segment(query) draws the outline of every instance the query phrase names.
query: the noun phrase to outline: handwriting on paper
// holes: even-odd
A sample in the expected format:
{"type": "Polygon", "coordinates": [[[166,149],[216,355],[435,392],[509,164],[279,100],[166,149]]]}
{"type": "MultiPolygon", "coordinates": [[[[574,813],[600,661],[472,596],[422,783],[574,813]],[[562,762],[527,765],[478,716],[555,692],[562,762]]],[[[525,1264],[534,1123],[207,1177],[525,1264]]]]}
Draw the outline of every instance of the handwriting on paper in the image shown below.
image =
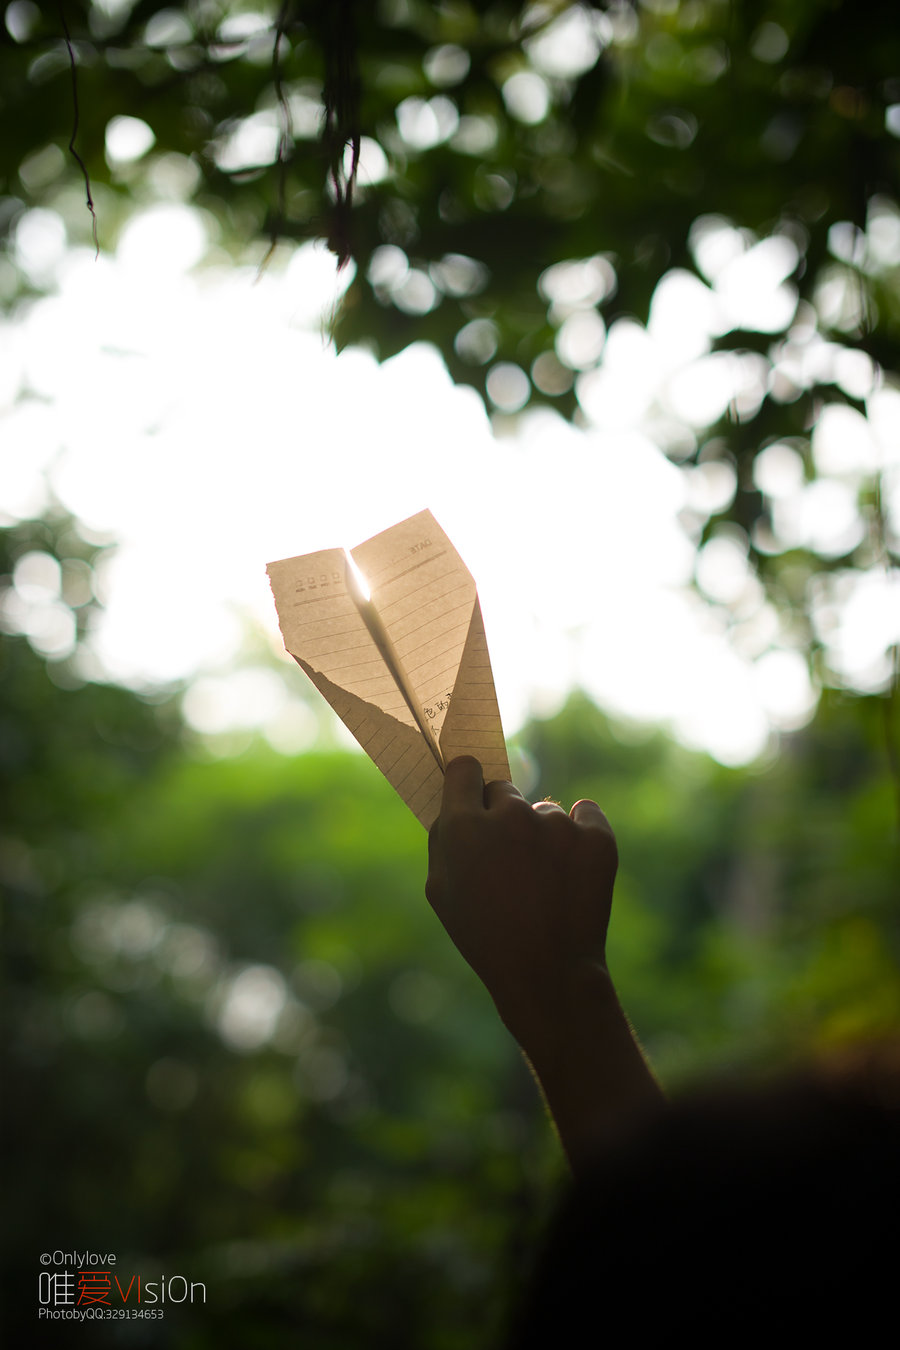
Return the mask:
{"type": "Polygon", "coordinates": [[[331,549],[269,564],[268,570],[285,646],[427,829],[438,814],[444,766],[458,754],[471,754],[480,760],[486,780],[511,777],[476,587],[461,558],[430,512],[423,511],[350,550],[350,557],[370,587],[366,598],[342,549],[331,549]]]}

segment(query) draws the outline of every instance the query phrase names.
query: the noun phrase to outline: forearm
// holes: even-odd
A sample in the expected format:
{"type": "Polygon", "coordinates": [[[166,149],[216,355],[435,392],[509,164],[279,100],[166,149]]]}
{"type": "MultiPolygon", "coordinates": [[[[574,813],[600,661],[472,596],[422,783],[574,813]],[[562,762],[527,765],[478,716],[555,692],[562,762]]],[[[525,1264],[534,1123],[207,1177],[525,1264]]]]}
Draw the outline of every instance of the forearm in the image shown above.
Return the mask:
{"type": "Polygon", "coordinates": [[[598,804],[581,799],[567,815],[556,803],[542,802],[532,807],[509,782],[484,783],[479,763],[463,756],[447,766],[441,813],[429,836],[429,870],[425,894],[458,948],[489,990],[501,1017],[528,1057],[538,1078],[573,1170],[577,1171],[634,1121],[662,1108],[663,1098],[620,1006],[605,962],[605,944],[618,858],[614,833],[598,804]]]}
{"type": "Polygon", "coordinates": [[[663,1108],[666,1102],[639,1046],[619,1002],[608,971],[593,964],[569,983],[552,1011],[536,1009],[532,1013],[505,1020],[528,1059],[539,1082],[573,1172],[578,1174],[598,1152],[626,1131],[630,1125],[663,1108]]]}

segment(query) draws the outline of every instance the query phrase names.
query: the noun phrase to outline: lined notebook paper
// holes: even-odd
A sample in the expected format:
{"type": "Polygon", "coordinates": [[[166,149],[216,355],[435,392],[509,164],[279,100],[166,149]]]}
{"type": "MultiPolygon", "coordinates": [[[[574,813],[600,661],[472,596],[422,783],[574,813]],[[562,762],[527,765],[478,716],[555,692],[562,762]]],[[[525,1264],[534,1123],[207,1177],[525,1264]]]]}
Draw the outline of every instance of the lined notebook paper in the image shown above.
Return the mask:
{"type": "Polygon", "coordinates": [[[472,754],[481,761],[485,781],[511,778],[476,586],[466,567],[431,513],[424,510],[349,551],[371,594],[366,599],[342,549],[326,550],[269,564],[268,571],[285,646],[426,829],[439,812],[444,766],[459,754],[472,754]]]}

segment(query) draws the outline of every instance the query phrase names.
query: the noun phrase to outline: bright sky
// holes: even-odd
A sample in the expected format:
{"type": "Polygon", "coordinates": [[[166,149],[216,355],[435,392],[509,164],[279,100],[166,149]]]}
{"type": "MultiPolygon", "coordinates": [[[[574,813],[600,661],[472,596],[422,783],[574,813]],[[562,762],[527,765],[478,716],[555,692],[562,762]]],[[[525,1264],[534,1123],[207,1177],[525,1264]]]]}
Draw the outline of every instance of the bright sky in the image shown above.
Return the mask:
{"type": "MultiPolygon", "coordinates": [[[[725,531],[701,553],[698,575],[709,604],[688,589],[696,558],[689,530],[735,491],[727,458],[682,471],[657,448],[650,436],[693,445],[693,432],[729,404],[759,400],[765,376],[747,358],[709,355],[709,338],[749,305],[764,331],[776,331],[797,308],[787,278],[797,257],[790,240],[730,241],[722,229],[697,243],[712,285],[676,272],[659,289],[648,329],[622,320],[606,335],[583,274],[569,270],[547,281],[547,295],[565,313],[558,350],[586,367],[603,348],[603,365],[576,377],[586,427],[577,430],[549,412],[522,417],[514,434],[496,436],[476,394],[453,386],[436,352],[418,345],[381,367],[361,350],[337,356],[322,338],[321,317],[338,295],[333,261],[309,245],[263,274],[231,266],[194,270],[207,245],[202,219],[187,207],[170,203],[147,210],[126,227],[114,257],[67,249],[62,219],[48,212],[30,212],[18,233],[18,264],[53,290],[0,330],[0,504],[8,520],[41,512],[51,492],[89,528],[119,541],[102,583],[106,609],[86,669],[138,684],[191,679],[186,713],[202,731],[261,724],[282,748],[300,750],[313,732],[278,680],[248,651],[248,622],[280,646],[265,562],[329,546],[351,546],[427,505],[453,539],[479,585],[505,729],[513,734],[530,712],[552,712],[576,683],[625,719],[663,721],[684,741],[735,764],[762,753],[773,726],[801,726],[816,703],[803,662],[746,567],[746,543],[725,531]],[[729,604],[738,615],[727,641],[729,604]]],[[[900,436],[900,393],[879,389],[871,370],[848,373],[870,398],[870,417],[820,434],[816,457],[832,471],[830,499],[811,504],[788,445],[769,458],[767,486],[800,543],[820,532],[825,552],[855,527],[850,480],[900,436]],[[858,442],[849,473],[837,460],[858,442]]],[[[829,639],[860,687],[877,687],[900,608],[873,571],[869,592],[850,582],[829,639]]],[[[53,570],[34,557],[18,571],[5,618],[51,656],[66,653],[72,626],[55,600],[53,570]]],[[[522,374],[505,368],[493,380],[499,402],[514,406],[522,374]]],[[[812,350],[800,325],[797,361],[812,350]]],[[[834,611],[834,596],[822,593],[823,614],[834,611]]]]}

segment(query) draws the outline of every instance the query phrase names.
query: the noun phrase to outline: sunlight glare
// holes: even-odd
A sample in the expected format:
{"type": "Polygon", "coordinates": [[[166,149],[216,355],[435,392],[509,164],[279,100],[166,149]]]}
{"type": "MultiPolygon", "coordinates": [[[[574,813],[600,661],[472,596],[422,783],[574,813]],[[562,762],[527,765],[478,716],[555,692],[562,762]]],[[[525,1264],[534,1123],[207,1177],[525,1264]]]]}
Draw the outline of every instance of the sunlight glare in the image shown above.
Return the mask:
{"type": "Polygon", "coordinates": [[[754,666],[754,673],[759,694],[767,714],[778,729],[786,731],[795,731],[806,725],[815,711],[819,699],[810,679],[807,663],[799,652],[785,649],[772,649],[761,656],[754,666]]]}
{"type": "MultiPolygon", "coordinates": [[[[703,447],[700,463],[678,468],[649,437],[664,431],[682,458],[697,450],[692,429],[733,402],[737,412],[762,395],[768,363],[752,353],[710,353],[710,337],[723,326],[721,278],[752,254],[759,287],[775,292],[793,255],[780,245],[754,253],[754,242],[720,221],[701,240],[713,285],[674,271],[657,286],[648,330],[623,317],[605,335],[597,304],[617,286],[612,264],[602,256],[558,263],[539,278],[563,360],[580,369],[574,384],[589,430],[580,430],[546,409],[520,412],[515,436],[495,439],[478,393],[452,383],[436,350],[419,342],[382,365],[360,348],[336,355],[319,330],[348,280],[321,244],[306,244],[259,276],[253,267],[191,271],[206,246],[207,217],[175,202],[144,211],[124,229],[116,258],[54,247],[40,256],[55,269],[59,290],[23,310],[10,398],[24,379],[37,398],[16,404],[5,417],[4,506],[16,516],[42,509],[48,480],[60,502],[92,529],[121,541],[97,573],[106,608],[79,661],[84,672],[148,687],[185,679],[188,724],[209,736],[260,727],[277,748],[297,754],[316,740],[327,721],[304,703],[305,683],[291,661],[278,676],[246,656],[247,633],[263,630],[274,651],[280,645],[264,563],[323,548],[349,548],[427,505],[477,577],[506,730],[512,736],[529,714],[556,709],[574,683],[628,719],[658,719],[729,764],[762,752],[772,724],[805,714],[802,682],[787,672],[800,694],[778,707],[770,687],[785,661],[759,665],[778,631],[746,562],[746,542],[720,535],[696,558],[691,530],[728,505],[737,486],[734,465],[716,446],[703,447]],[[736,604],[734,644],[729,648],[722,618],[686,591],[696,560],[701,587],[721,605],[736,604]]],[[[895,461],[900,393],[878,389],[867,396],[868,419],[838,408],[824,418],[812,445],[818,466],[835,476],[807,486],[799,453],[790,445],[769,445],[756,468],[784,536],[834,554],[857,536],[858,512],[845,475],[895,461]]],[[[426,275],[395,245],[373,255],[373,276],[389,295],[416,275],[429,286],[428,299],[477,293],[485,281],[474,260],[450,254],[426,275]]],[[[74,632],[71,610],[47,596],[40,624],[14,590],[8,622],[31,624],[35,644],[61,651],[74,632]]],[[[487,371],[489,398],[507,416],[524,407],[531,385],[526,370],[504,361],[487,371]]],[[[457,337],[462,358],[486,366],[498,347],[493,322],[477,317],[457,337]]],[[[556,355],[545,351],[530,367],[538,389],[573,377],[556,355]]],[[[885,503],[900,498],[885,472],[885,503]]],[[[348,740],[335,721],[332,742],[348,740]]]]}
{"type": "Polygon", "coordinates": [[[155,136],[150,126],[143,120],[132,116],[118,115],[110,120],[105,129],[105,150],[107,161],[112,167],[136,162],[146,154],[155,143],[155,136]]]}
{"type": "Polygon", "coordinates": [[[122,267],[161,275],[188,271],[202,260],[209,242],[206,218],[193,207],[180,203],[154,205],[141,212],[130,220],[123,231],[117,248],[117,260],[122,267]]]}

